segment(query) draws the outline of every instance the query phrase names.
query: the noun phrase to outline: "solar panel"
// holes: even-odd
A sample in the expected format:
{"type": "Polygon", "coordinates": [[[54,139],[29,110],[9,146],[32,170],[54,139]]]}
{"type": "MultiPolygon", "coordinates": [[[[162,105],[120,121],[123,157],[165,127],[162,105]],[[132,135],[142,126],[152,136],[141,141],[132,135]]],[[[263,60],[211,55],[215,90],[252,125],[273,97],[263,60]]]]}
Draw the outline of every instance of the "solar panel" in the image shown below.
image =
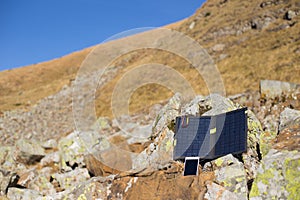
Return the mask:
{"type": "Polygon", "coordinates": [[[187,116],[181,116],[176,118],[175,132],[175,146],[173,156],[174,160],[183,159],[186,157],[199,157],[203,159],[211,159],[225,155],[230,153],[235,154],[245,152],[247,147],[247,119],[246,112],[247,108],[243,108],[218,115],[212,116],[191,117],[187,116]]]}
{"type": "Polygon", "coordinates": [[[184,171],[184,176],[193,175],[198,175],[199,158],[200,157],[187,157],[185,158],[184,171]]]}

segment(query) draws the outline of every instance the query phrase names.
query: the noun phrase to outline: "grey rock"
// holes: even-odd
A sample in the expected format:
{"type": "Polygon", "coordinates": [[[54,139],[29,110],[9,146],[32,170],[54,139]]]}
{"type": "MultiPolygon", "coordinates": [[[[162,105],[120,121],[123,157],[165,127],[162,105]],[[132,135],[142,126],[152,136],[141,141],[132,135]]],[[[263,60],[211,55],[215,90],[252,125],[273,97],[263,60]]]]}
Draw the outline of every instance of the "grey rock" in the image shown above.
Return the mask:
{"type": "Polygon", "coordinates": [[[166,128],[160,132],[159,135],[151,145],[146,149],[142,152],[136,156],[135,155],[132,159],[133,163],[132,164],[133,171],[139,171],[144,169],[147,168],[154,170],[160,169],[167,164],[173,159],[173,154],[174,146],[173,142],[174,132],[166,128]]]}
{"type": "Polygon", "coordinates": [[[157,116],[153,124],[152,129],[152,137],[156,137],[159,133],[160,132],[172,122],[179,114],[179,113],[181,106],[181,95],[178,93],[177,92],[161,110],[157,116]]]}
{"type": "Polygon", "coordinates": [[[260,153],[258,148],[260,140],[259,142],[260,137],[263,132],[262,127],[260,122],[252,111],[248,109],[247,113],[248,127],[247,148],[247,152],[243,153],[242,155],[244,163],[245,168],[247,173],[247,179],[248,181],[253,179],[256,175],[257,169],[259,165],[260,160],[259,159],[258,153],[260,153]]]}
{"type": "Polygon", "coordinates": [[[291,20],[298,15],[297,14],[295,11],[290,10],[288,11],[287,11],[285,15],[285,19],[290,20],[291,20]]]}
{"type": "Polygon", "coordinates": [[[205,102],[205,105],[210,105],[208,106],[212,108],[211,109],[204,113],[203,116],[216,115],[231,111],[237,109],[237,108],[231,100],[222,96],[218,94],[212,94],[206,97],[204,104],[205,102]]]}
{"type": "Polygon", "coordinates": [[[244,168],[243,163],[239,162],[236,158],[231,155],[233,154],[229,154],[229,155],[224,156],[212,161],[212,163],[216,179],[215,179],[218,184],[223,185],[228,191],[233,192],[240,196],[240,198],[245,199],[247,199],[248,190],[247,187],[246,173],[244,168]]]}
{"type": "Polygon", "coordinates": [[[228,54],[220,54],[219,59],[219,61],[223,60],[228,57],[228,54]]]}
{"type": "Polygon", "coordinates": [[[280,118],[279,131],[281,131],[291,123],[292,123],[298,118],[300,118],[300,111],[298,110],[291,109],[289,108],[285,108],[283,111],[282,113],[281,111],[280,118]]]}
{"type": "Polygon", "coordinates": [[[82,183],[90,178],[90,176],[87,169],[85,168],[77,168],[74,170],[69,172],[63,173],[56,173],[52,175],[53,179],[55,179],[59,184],[62,189],[70,189],[77,185],[82,183]]]}
{"type": "Polygon", "coordinates": [[[58,144],[56,140],[54,139],[50,139],[41,144],[42,147],[46,149],[52,149],[57,148],[58,144]]]}
{"type": "MultiPolygon", "coordinates": [[[[0,147],[0,167],[5,170],[8,171],[15,171],[17,165],[15,161],[12,153],[14,149],[14,147],[8,146],[4,146],[0,147]]],[[[20,163],[19,165],[21,165],[20,163]]]]}
{"type": "Polygon", "coordinates": [[[7,171],[0,169],[0,196],[6,194],[7,190],[9,187],[13,187],[16,186],[18,179],[19,178],[17,174],[13,172],[7,171]]]}
{"type": "Polygon", "coordinates": [[[220,52],[224,50],[225,46],[225,44],[217,44],[213,46],[212,49],[214,52],[220,52]]]}
{"type": "Polygon", "coordinates": [[[190,24],[189,29],[191,29],[192,30],[195,26],[196,22],[194,21],[190,24]]]}
{"type": "Polygon", "coordinates": [[[299,195],[300,175],[300,153],[297,151],[280,151],[271,149],[267,155],[263,158],[259,167],[256,179],[255,179],[251,189],[250,196],[250,200],[260,199],[298,199],[299,195]]]}
{"type": "Polygon", "coordinates": [[[92,127],[93,130],[98,131],[100,130],[102,133],[109,134],[109,132],[112,132],[112,127],[111,125],[112,123],[109,118],[105,117],[99,117],[95,123],[92,127]]]}
{"type": "Polygon", "coordinates": [[[55,189],[53,184],[51,183],[50,182],[49,175],[45,174],[39,174],[34,180],[29,183],[28,188],[37,191],[39,191],[40,194],[45,195],[55,194],[56,193],[56,189],[55,189]]]}
{"type": "Polygon", "coordinates": [[[251,27],[252,29],[263,30],[261,29],[265,28],[271,24],[274,20],[273,18],[269,17],[258,17],[254,18],[251,22],[251,27]]]}
{"type": "Polygon", "coordinates": [[[260,92],[262,96],[265,96],[269,98],[274,98],[282,95],[283,94],[290,94],[296,91],[300,88],[300,84],[291,83],[272,80],[261,80],[260,83],[260,92]]]}
{"type": "Polygon", "coordinates": [[[82,133],[75,131],[65,137],[60,139],[59,142],[58,148],[60,157],[60,168],[66,171],[71,171],[72,169],[71,167],[75,165],[76,164],[80,167],[81,167],[85,166],[84,159],[84,155],[88,153],[92,153],[94,151],[98,151],[107,149],[111,146],[109,142],[106,138],[102,138],[97,132],[84,132],[82,133]]]}
{"type": "MultiPolygon", "coordinates": [[[[106,178],[101,177],[93,178],[89,180],[83,182],[79,185],[76,186],[68,193],[67,197],[71,199],[108,199],[112,196],[118,194],[112,194],[111,189],[110,189],[112,185],[111,183],[114,178],[114,176],[104,177],[106,178]]],[[[121,198],[111,198],[114,199],[123,199],[121,198]]]]}
{"type": "Polygon", "coordinates": [[[30,200],[32,199],[41,200],[43,196],[38,192],[34,190],[26,189],[13,188],[9,188],[8,190],[7,197],[12,200],[30,200]]]}
{"type": "Polygon", "coordinates": [[[181,115],[189,115],[198,116],[202,115],[205,116],[212,115],[216,115],[230,111],[237,109],[237,108],[231,100],[222,96],[218,94],[212,94],[206,97],[200,96],[199,95],[194,98],[191,102],[183,106],[181,111],[181,115]]]}
{"type": "Polygon", "coordinates": [[[36,162],[41,160],[45,155],[44,149],[42,148],[40,144],[36,141],[21,139],[17,141],[16,144],[14,155],[15,160],[22,163],[27,164],[32,164],[36,162]]]}
{"type": "Polygon", "coordinates": [[[126,124],[123,124],[123,130],[121,130],[110,137],[121,136],[126,139],[127,139],[128,144],[141,143],[143,143],[148,142],[152,134],[152,126],[151,124],[145,125],[140,125],[136,123],[130,123],[126,124]]]}
{"type": "Polygon", "coordinates": [[[59,152],[53,152],[48,154],[43,158],[42,158],[40,162],[42,166],[45,166],[57,163],[59,163],[60,159],[60,155],[59,152]]]}
{"type": "Polygon", "coordinates": [[[183,106],[181,110],[181,115],[190,115],[194,116],[199,115],[200,107],[201,102],[204,102],[205,100],[205,98],[203,96],[197,95],[191,102],[183,106]]]}
{"type": "Polygon", "coordinates": [[[245,199],[242,197],[241,199],[240,195],[237,194],[229,191],[225,188],[215,183],[211,182],[206,185],[207,187],[207,191],[204,197],[208,200],[236,200],[245,199]]]}

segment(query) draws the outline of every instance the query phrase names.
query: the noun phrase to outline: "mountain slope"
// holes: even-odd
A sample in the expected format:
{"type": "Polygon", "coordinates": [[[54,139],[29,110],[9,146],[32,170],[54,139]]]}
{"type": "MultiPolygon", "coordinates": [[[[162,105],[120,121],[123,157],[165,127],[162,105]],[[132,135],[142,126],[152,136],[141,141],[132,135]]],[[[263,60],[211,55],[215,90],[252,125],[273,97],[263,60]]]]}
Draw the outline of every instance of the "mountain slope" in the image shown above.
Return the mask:
{"type": "MultiPolygon", "coordinates": [[[[209,0],[196,13],[189,18],[168,27],[182,32],[198,41],[208,52],[212,56],[220,71],[228,94],[233,94],[251,90],[257,90],[259,79],[272,79],[300,83],[300,47],[300,31],[299,17],[300,3],[295,0],[273,0],[269,1],[261,0],[252,1],[222,0],[209,0]]],[[[0,103],[0,111],[24,107],[34,104],[41,99],[57,92],[65,85],[69,85],[75,77],[81,63],[93,47],[86,49],[55,60],[22,68],[5,71],[0,73],[0,103]]],[[[185,61],[173,55],[156,51],[149,50],[147,51],[139,51],[116,60],[114,65],[122,65],[124,69],[151,62],[161,63],[171,66],[180,71],[195,89],[197,93],[207,94],[207,89],[201,77],[197,76],[185,61]]],[[[152,104],[158,101],[163,101],[173,94],[165,88],[157,85],[149,85],[140,88],[132,95],[131,110],[136,111],[143,109],[139,102],[147,101],[152,104]]],[[[98,96],[97,107],[97,113],[110,116],[109,106],[111,93],[116,83],[123,74],[119,74],[115,79],[108,83],[98,96]]]]}

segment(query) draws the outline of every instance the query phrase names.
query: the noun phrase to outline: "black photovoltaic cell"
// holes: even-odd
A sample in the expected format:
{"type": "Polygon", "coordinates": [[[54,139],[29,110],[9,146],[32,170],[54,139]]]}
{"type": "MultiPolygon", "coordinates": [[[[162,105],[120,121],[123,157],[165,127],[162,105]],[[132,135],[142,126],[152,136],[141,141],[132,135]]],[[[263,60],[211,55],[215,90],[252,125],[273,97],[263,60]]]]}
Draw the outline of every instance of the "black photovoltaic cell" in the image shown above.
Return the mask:
{"type": "Polygon", "coordinates": [[[174,159],[183,159],[186,157],[199,157],[203,159],[211,159],[231,153],[235,154],[245,152],[247,148],[247,119],[246,112],[247,108],[243,108],[215,116],[189,117],[184,116],[176,118],[176,127],[174,155],[174,159]]]}

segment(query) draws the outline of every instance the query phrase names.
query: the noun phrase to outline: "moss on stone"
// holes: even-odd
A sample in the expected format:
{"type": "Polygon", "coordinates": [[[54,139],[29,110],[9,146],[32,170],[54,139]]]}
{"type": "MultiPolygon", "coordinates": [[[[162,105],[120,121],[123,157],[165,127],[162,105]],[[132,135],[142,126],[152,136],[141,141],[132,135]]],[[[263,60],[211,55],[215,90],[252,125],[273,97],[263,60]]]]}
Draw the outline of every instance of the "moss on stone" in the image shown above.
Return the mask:
{"type": "Polygon", "coordinates": [[[300,173],[299,169],[300,165],[300,160],[295,160],[287,159],[284,164],[285,164],[286,170],[286,178],[287,182],[286,189],[289,194],[288,199],[295,199],[299,198],[300,190],[300,173]]]}
{"type": "Polygon", "coordinates": [[[220,167],[223,163],[223,159],[221,158],[219,158],[215,160],[215,163],[217,167],[220,167]]]}
{"type": "Polygon", "coordinates": [[[249,196],[251,198],[252,197],[256,197],[260,195],[260,193],[257,186],[257,181],[255,181],[252,186],[249,196]]]}

